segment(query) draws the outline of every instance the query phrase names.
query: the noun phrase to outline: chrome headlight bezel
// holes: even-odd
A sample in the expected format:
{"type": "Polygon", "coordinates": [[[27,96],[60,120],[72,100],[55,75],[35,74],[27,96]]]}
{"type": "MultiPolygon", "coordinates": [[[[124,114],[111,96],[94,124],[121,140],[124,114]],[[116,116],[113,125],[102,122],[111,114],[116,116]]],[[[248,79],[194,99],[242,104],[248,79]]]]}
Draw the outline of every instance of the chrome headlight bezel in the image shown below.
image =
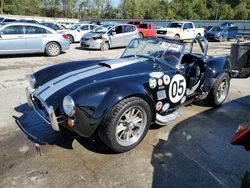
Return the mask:
{"type": "Polygon", "coordinates": [[[75,103],[71,96],[65,96],[63,100],[63,109],[66,114],[71,117],[75,114],[75,103]]]}
{"type": "Polygon", "coordinates": [[[34,89],[36,88],[36,77],[35,79],[34,75],[30,75],[29,79],[29,83],[31,88],[34,89]]]}

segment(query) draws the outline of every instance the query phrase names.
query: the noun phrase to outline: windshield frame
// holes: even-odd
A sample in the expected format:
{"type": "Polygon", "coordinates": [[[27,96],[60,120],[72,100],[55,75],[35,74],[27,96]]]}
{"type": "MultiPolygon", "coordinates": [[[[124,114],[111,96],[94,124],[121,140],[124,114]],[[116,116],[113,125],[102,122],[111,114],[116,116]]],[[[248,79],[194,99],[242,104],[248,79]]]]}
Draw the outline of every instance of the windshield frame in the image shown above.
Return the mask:
{"type": "MultiPolygon", "coordinates": [[[[128,44],[126,48],[123,52],[120,58],[136,57],[143,56],[149,56],[150,59],[156,59],[164,64],[169,66],[170,67],[179,68],[181,64],[181,60],[185,52],[185,44],[180,41],[175,39],[159,38],[136,38],[132,40],[130,40],[132,41],[128,44]],[[167,63],[165,59],[164,61],[164,56],[168,51],[171,52],[171,50],[168,50],[169,48],[162,53],[160,57],[151,56],[150,54],[136,54],[126,55],[126,52],[132,42],[136,40],[145,41],[149,40],[153,40],[157,43],[158,42],[163,42],[170,43],[174,45],[180,45],[181,47],[180,52],[180,56],[177,63],[174,65],[170,63],[167,63]]],[[[163,48],[159,48],[159,50],[156,50],[155,53],[163,50],[163,48]]]]}

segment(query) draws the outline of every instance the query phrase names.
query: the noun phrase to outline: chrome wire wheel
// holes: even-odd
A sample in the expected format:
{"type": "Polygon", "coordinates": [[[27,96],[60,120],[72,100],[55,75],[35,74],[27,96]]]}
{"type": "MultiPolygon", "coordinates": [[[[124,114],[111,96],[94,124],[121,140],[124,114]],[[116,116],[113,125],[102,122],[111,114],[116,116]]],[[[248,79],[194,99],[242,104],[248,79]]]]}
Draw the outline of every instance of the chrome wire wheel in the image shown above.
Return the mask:
{"type": "Polygon", "coordinates": [[[57,44],[53,43],[48,46],[48,51],[51,56],[57,56],[60,52],[60,48],[57,44]]]}
{"type": "Polygon", "coordinates": [[[116,128],[116,139],[118,143],[122,146],[128,146],[132,145],[138,141],[141,137],[143,134],[147,124],[147,118],[145,109],[139,106],[133,106],[129,108],[120,116],[120,117],[117,123],[116,128]]]}
{"type": "Polygon", "coordinates": [[[216,93],[216,97],[218,102],[220,103],[224,101],[227,96],[229,89],[229,84],[227,79],[225,78],[224,78],[219,85],[218,89],[216,93]]]}

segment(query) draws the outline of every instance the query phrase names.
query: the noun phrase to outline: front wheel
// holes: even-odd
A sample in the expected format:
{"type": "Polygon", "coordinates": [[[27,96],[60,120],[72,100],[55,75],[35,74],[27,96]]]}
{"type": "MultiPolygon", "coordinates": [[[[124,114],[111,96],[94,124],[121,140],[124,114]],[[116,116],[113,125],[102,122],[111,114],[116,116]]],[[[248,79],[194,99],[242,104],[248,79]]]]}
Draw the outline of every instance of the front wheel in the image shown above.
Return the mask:
{"type": "Polygon", "coordinates": [[[109,43],[107,42],[105,42],[101,44],[101,51],[104,51],[109,50],[109,43]]]}
{"type": "Polygon", "coordinates": [[[49,56],[58,56],[61,52],[61,48],[59,44],[55,42],[51,42],[47,44],[45,50],[46,54],[49,56]]]}
{"type": "Polygon", "coordinates": [[[230,86],[230,78],[228,74],[226,73],[222,73],[224,74],[221,74],[215,83],[209,94],[205,100],[206,104],[210,106],[220,106],[225,100],[228,94],[230,86]]]}
{"type": "Polygon", "coordinates": [[[113,108],[109,113],[103,123],[99,128],[98,132],[101,139],[108,147],[117,152],[124,152],[132,149],[138,145],[142,140],[145,136],[149,128],[151,121],[152,117],[152,113],[150,108],[147,102],[140,98],[136,97],[131,97],[121,101],[113,107],[113,108]]]}

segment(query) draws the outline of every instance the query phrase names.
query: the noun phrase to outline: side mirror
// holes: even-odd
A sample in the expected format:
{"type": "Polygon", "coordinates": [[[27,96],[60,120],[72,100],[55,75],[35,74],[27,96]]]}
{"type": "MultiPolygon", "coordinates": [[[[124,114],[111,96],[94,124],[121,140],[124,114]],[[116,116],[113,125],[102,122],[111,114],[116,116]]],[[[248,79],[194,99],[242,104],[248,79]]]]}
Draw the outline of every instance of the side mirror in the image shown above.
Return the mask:
{"type": "Polygon", "coordinates": [[[79,32],[82,30],[78,29],[76,30],[79,32]]]}

